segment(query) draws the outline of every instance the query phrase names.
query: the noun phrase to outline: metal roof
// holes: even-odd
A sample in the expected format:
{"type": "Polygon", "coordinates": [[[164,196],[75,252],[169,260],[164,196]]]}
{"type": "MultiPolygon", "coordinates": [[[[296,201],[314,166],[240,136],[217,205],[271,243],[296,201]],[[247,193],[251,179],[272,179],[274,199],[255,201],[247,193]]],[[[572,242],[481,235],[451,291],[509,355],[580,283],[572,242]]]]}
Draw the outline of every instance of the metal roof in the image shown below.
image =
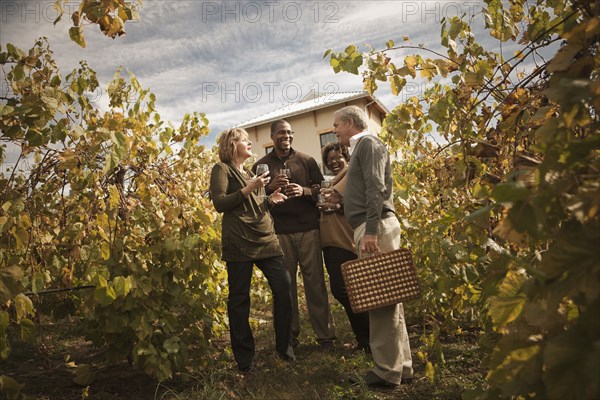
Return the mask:
{"type": "Polygon", "coordinates": [[[365,91],[340,92],[336,93],[328,93],[318,96],[312,91],[299,102],[289,104],[273,111],[241,123],[235,127],[243,128],[247,128],[274,121],[280,119],[287,118],[310,111],[323,108],[361,98],[366,97],[370,98],[386,113],[390,112],[379,100],[365,91]]]}

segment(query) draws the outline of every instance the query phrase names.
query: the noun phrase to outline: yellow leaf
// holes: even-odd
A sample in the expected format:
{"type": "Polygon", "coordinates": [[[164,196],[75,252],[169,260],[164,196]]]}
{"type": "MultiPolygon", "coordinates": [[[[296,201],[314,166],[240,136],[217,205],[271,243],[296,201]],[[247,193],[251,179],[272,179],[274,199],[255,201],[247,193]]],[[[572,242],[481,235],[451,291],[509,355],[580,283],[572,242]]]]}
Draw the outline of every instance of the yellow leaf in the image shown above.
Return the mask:
{"type": "Polygon", "coordinates": [[[31,228],[32,225],[31,220],[28,214],[22,214],[20,219],[19,222],[20,222],[19,225],[24,228],[27,229],[31,228]]]}
{"type": "Polygon", "coordinates": [[[100,247],[101,255],[102,259],[104,260],[108,260],[110,257],[110,246],[108,242],[103,242],[100,247]]]}
{"type": "Polygon", "coordinates": [[[413,68],[417,65],[417,60],[415,56],[407,56],[406,58],[405,56],[404,62],[407,67],[412,69],[413,68]]]}
{"type": "Polygon", "coordinates": [[[28,316],[34,316],[35,314],[33,304],[30,298],[21,293],[15,296],[14,300],[15,304],[16,318],[17,323],[20,323],[22,319],[28,316]]]}
{"type": "Polygon", "coordinates": [[[425,376],[431,381],[429,382],[434,382],[435,378],[435,370],[431,361],[428,361],[426,365],[425,374],[425,376]]]}
{"type": "Polygon", "coordinates": [[[120,200],[120,196],[118,190],[115,186],[110,186],[109,191],[109,204],[112,208],[116,208],[118,205],[120,200]]]}

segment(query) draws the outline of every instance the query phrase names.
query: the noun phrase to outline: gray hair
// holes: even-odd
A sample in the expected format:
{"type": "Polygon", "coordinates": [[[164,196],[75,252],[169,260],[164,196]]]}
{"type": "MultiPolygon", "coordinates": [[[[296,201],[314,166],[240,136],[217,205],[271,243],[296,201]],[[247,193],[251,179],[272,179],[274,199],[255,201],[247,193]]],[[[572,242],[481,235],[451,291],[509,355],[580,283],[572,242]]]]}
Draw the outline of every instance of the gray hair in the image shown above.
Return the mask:
{"type": "Polygon", "coordinates": [[[359,107],[355,105],[347,106],[338,110],[333,114],[340,117],[342,121],[347,122],[350,120],[352,120],[357,128],[364,130],[367,130],[368,126],[368,118],[365,112],[359,107]]]}

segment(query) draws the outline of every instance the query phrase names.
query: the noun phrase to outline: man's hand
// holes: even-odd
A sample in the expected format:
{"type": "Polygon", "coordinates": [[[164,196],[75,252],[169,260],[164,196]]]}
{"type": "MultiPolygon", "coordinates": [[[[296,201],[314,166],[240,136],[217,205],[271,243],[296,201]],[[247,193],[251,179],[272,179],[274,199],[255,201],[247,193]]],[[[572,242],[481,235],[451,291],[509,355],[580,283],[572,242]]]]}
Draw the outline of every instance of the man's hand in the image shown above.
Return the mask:
{"type": "Polygon", "coordinates": [[[298,197],[303,195],[304,191],[303,187],[296,183],[290,183],[284,188],[285,195],[291,198],[292,197],[298,197]]]}
{"type": "Polygon", "coordinates": [[[269,192],[273,192],[278,189],[284,190],[289,183],[289,181],[286,175],[284,174],[279,174],[269,183],[268,188],[267,188],[269,192]]]}
{"type": "Polygon", "coordinates": [[[377,242],[377,235],[367,234],[361,239],[360,250],[362,256],[368,256],[380,252],[377,242]]]}

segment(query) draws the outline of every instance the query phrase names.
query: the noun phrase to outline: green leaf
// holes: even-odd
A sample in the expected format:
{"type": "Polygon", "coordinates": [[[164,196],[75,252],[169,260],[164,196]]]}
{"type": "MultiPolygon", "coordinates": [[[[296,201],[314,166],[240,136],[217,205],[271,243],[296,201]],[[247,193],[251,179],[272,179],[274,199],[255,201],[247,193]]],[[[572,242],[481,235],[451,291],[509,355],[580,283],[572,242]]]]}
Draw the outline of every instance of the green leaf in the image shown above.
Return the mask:
{"type": "Polygon", "coordinates": [[[110,286],[104,287],[97,287],[95,290],[95,298],[98,303],[103,306],[110,305],[116,298],[116,294],[114,288],[110,286]]]}
{"type": "Polygon", "coordinates": [[[127,278],[120,276],[113,278],[113,285],[115,293],[117,297],[124,297],[130,292],[131,288],[131,279],[132,278],[128,277],[127,278]]]}
{"type": "Polygon", "coordinates": [[[170,354],[175,354],[179,353],[180,349],[180,338],[176,336],[168,338],[164,341],[163,346],[169,355],[170,354]]]}
{"type": "Polygon", "coordinates": [[[525,304],[525,298],[521,296],[513,297],[508,297],[492,296],[488,302],[488,313],[492,319],[495,327],[500,328],[517,319],[521,313],[525,304]]]}
{"type": "Polygon", "coordinates": [[[44,277],[43,273],[39,271],[35,273],[31,282],[32,288],[32,292],[34,293],[38,293],[43,290],[45,285],[44,281],[44,277]]]}
{"type": "Polygon", "coordinates": [[[25,56],[25,53],[19,48],[10,43],[9,43],[6,45],[8,53],[15,59],[17,60],[25,56]]]}
{"type": "Polygon", "coordinates": [[[498,355],[502,361],[496,368],[491,370],[488,375],[488,381],[496,387],[500,387],[507,393],[512,393],[524,389],[532,390],[535,383],[539,382],[542,370],[541,361],[541,346],[536,344],[509,350],[507,353],[498,355]]]}
{"type": "Polygon", "coordinates": [[[13,139],[14,138],[18,138],[22,136],[22,132],[23,132],[20,125],[14,125],[7,129],[3,132],[3,136],[13,139]]]}
{"type": "Polygon", "coordinates": [[[80,47],[84,48],[86,47],[86,43],[83,34],[83,28],[84,27],[81,26],[77,27],[71,27],[69,30],[69,35],[72,41],[73,41],[79,45],[80,47]]]}
{"type": "Polygon", "coordinates": [[[530,193],[528,189],[521,182],[515,183],[511,182],[509,183],[501,183],[496,186],[492,191],[491,195],[497,202],[502,203],[511,203],[527,199],[530,193]]]}
{"type": "Polygon", "coordinates": [[[43,145],[44,143],[44,138],[41,132],[35,129],[31,128],[26,132],[25,139],[28,141],[29,145],[34,147],[43,145]]]}
{"type": "Polygon", "coordinates": [[[448,34],[450,38],[455,39],[458,35],[462,29],[463,23],[458,17],[453,17],[450,24],[450,29],[448,30],[448,34]]]}
{"type": "Polygon", "coordinates": [[[84,364],[80,364],[82,365],[77,366],[73,380],[75,383],[81,386],[89,386],[95,379],[95,372],[91,369],[90,365],[84,364]]]}
{"type": "Polygon", "coordinates": [[[16,315],[16,320],[18,324],[28,316],[34,316],[35,314],[34,308],[31,299],[23,294],[18,294],[14,299],[14,303],[16,315]]]}
{"type": "Polygon", "coordinates": [[[35,326],[34,322],[30,319],[29,318],[25,318],[21,321],[20,326],[20,337],[23,342],[31,342],[35,341],[36,336],[35,333],[35,326]]]}
{"type": "Polygon", "coordinates": [[[539,222],[534,208],[530,203],[520,201],[515,203],[509,212],[509,216],[512,227],[518,232],[528,232],[532,237],[537,238],[540,236],[541,226],[540,222],[539,222]]]}
{"type": "Polygon", "coordinates": [[[527,278],[524,273],[511,270],[509,270],[498,288],[499,295],[505,297],[513,297],[517,296],[527,278]]]}
{"type": "Polygon", "coordinates": [[[7,267],[0,267],[0,304],[3,304],[7,301],[11,299],[23,291],[23,287],[21,282],[23,277],[23,270],[18,266],[15,265],[7,267]]]}
{"type": "Polygon", "coordinates": [[[397,75],[393,75],[390,80],[391,90],[392,88],[392,94],[396,96],[400,93],[406,84],[406,79],[397,75]]]}
{"type": "Polygon", "coordinates": [[[129,149],[127,136],[122,132],[111,132],[112,139],[113,143],[113,149],[118,156],[119,159],[122,159],[126,157],[129,149]]]}
{"type": "Polygon", "coordinates": [[[7,333],[10,321],[9,313],[0,309],[0,360],[6,360],[10,353],[11,349],[7,333]]]}
{"type": "Polygon", "coordinates": [[[200,243],[200,239],[201,239],[199,234],[195,234],[188,236],[184,241],[184,248],[187,250],[193,250],[200,243]]]}
{"type": "Polygon", "coordinates": [[[0,385],[1,393],[5,393],[7,397],[7,400],[17,400],[21,398],[20,394],[22,389],[24,385],[20,384],[14,379],[8,376],[4,375],[0,375],[0,385]]]}

